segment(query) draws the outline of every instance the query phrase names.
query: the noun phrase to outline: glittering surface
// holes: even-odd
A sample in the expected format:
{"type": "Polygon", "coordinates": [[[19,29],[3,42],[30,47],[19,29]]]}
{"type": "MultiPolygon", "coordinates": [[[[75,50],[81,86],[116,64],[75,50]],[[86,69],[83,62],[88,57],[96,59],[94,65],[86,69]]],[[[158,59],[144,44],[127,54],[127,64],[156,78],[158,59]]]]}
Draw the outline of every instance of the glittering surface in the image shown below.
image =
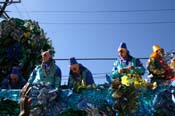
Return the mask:
{"type": "MultiPolygon", "coordinates": [[[[79,93],[73,93],[71,90],[67,89],[63,89],[59,94],[54,93],[48,94],[48,92],[53,89],[48,87],[44,87],[39,85],[37,90],[35,86],[35,90],[31,91],[30,96],[33,98],[31,106],[31,114],[37,114],[38,116],[43,114],[47,114],[47,116],[55,116],[58,114],[63,115],[71,112],[76,113],[83,113],[83,111],[94,113],[100,113],[98,114],[103,113],[109,116],[112,116],[116,114],[120,115],[121,114],[120,110],[119,112],[115,112],[112,107],[114,107],[115,101],[116,100],[111,97],[112,91],[107,84],[102,84],[97,87],[97,89],[89,90],[83,90],[79,93]],[[57,98],[53,96],[58,96],[57,98]],[[38,88],[41,87],[42,89],[38,88]]],[[[128,113],[131,115],[135,116],[142,115],[149,116],[155,114],[170,114],[174,115],[175,103],[175,101],[173,101],[174,92],[175,88],[174,87],[170,85],[170,86],[158,88],[159,89],[151,90],[145,89],[139,90],[139,93],[141,93],[140,97],[138,98],[137,105],[137,111],[133,113],[128,113]]],[[[15,94],[19,93],[19,91],[9,91],[4,94],[4,91],[1,90],[0,94],[1,96],[5,95],[5,97],[11,99],[7,102],[1,101],[0,107],[1,115],[3,112],[17,114],[19,113],[19,107],[17,103],[18,102],[12,101],[10,102],[10,100],[15,100],[18,101],[19,97],[18,95],[16,99],[12,98],[7,96],[14,96],[12,95],[15,94]],[[4,106],[4,103],[6,107],[2,107],[2,103],[4,106]],[[10,110],[8,109],[12,108],[15,110],[10,110]]],[[[117,101],[122,104],[122,102],[117,101]]],[[[127,114],[127,112],[124,113],[127,114]]]]}

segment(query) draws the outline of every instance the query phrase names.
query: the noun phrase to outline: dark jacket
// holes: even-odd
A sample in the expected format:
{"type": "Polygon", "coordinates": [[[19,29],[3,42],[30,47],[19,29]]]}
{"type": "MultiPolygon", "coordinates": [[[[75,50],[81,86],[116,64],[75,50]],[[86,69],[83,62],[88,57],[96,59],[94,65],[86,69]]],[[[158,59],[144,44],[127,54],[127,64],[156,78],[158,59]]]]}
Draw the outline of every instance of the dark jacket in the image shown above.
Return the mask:
{"type": "Polygon", "coordinates": [[[84,84],[81,82],[84,82],[85,86],[91,85],[95,84],[92,74],[88,69],[81,64],[79,64],[80,66],[80,74],[74,73],[71,71],[69,72],[68,87],[70,88],[74,88],[75,85],[79,83],[80,85],[84,84]]]}
{"type": "Polygon", "coordinates": [[[16,84],[12,84],[11,82],[10,75],[8,75],[8,77],[3,80],[1,84],[1,89],[22,89],[22,87],[26,84],[26,80],[20,75],[18,77],[19,79],[17,83],[16,84]]]}

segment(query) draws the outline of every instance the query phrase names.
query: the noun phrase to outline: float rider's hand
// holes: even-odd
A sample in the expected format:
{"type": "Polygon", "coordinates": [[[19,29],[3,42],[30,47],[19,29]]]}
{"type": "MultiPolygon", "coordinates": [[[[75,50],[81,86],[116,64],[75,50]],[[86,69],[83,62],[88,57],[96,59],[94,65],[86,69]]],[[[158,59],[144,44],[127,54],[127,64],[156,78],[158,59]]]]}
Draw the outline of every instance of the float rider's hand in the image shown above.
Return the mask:
{"type": "Polygon", "coordinates": [[[129,69],[127,68],[121,68],[123,69],[119,69],[118,72],[121,73],[128,73],[129,71],[129,69]]]}
{"type": "Polygon", "coordinates": [[[129,70],[135,70],[135,67],[133,66],[128,67],[129,70]]]}

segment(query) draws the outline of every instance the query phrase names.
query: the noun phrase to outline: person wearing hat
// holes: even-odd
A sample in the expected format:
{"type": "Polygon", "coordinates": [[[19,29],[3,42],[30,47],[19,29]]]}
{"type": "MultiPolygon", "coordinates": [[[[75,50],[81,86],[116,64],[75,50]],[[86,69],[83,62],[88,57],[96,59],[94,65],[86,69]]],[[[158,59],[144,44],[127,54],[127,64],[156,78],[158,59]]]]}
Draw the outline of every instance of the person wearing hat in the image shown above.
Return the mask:
{"type": "MultiPolygon", "coordinates": [[[[42,62],[41,64],[36,66],[34,70],[32,72],[29,78],[27,83],[22,90],[20,98],[20,116],[28,115],[31,106],[34,107],[35,107],[31,113],[30,111],[31,115],[32,115],[38,111],[42,111],[42,112],[38,112],[37,115],[44,115],[43,112],[47,115],[47,112],[50,107],[51,104],[55,103],[58,99],[60,95],[61,77],[61,69],[55,64],[55,60],[53,58],[53,54],[54,54],[52,50],[49,50],[42,52],[41,57],[42,55],[42,62]],[[35,106],[35,103],[33,103],[37,101],[41,101],[39,104],[39,106],[35,106]]],[[[51,106],[54,107],[56,106],[51,106]]]]}
{"type": "Polygon", "coordinates": [[[171,60],[169,65],[172,70],[174,78],[175,76],[175,57],[172,59],[171,60]]]}
{"type": "Polygon", "coordinates": [[[143,75],[145,71],[145,69],[139,59],[136,58],[130,55],[130,53],[125,42],[121,42],[117,50],[118,56],[119,54],[119,59],[117,59],[114,63],[112,71],[108,76],[112,78],[112,82],[111,86],[113,91],[112,94],[112,99],[113,97],[115,101],[113,105],[113,109],[116,111],[118,111],[122,114],[120,115],[125,115],[126,112],[129,113],[136,111],[137,103],[136,104],[137,98],[138,97],[135,93],[137,92],[135,86],[131,86],[136,84],[134,83],[136,82],[140,84],[141,84],[145,81],[141,78],[141,75],[143,75]],[[127,101],[125,100],[126,98],[127,100],[127,101]],[[136,105],[133,105],[134,104],[136,105]]]}
{"type": "Polygon", "coordinates": [[[112,79],[117,79],[121,80],[121,77],[125,76],[123,75],[131,74],[135,74],[135,73],[139,75],[143,75],[145,73],[145,69],[139,59],[135,58],[134,57],[130,55],[129,50],[128,51],[127,46],[125,42],[121,42],[117,50],[118,54],[120,59],[114,62],[114,67],[113,65],[112,74],[111,72],[110,77],[112,77],[112,79]]]}
{"type": "Polygon", "coordinates": [[[21,89],[26,83],[26,81],[20,73],[20,71],[18,67],[12,67],[11,73],[7,76],[8,77],[4,79],[1,84],[1,89],[21,89]]]}
{"type": "Polygon", "coordinates": [[[153,45],[152,49],[153,51],[152,55],[151,53],[149,60],[148,58],[147,67],[147,68],[149,72],[152,76],[151,77],[151,81],[157,81],[160,85],[160,80],[171,80],[173,78],[172,71],[170,67],[163,58],[164,56],[164,49],[162,48],[158,45],[153,45]]]}
{"type": "Polygon", "coordinates": [[[81,91],[80,90],[80,89],[85,88],[95,88],[95,84],[92,74],[89,69],[88,69],[84,66],[82,64],[78,63],[74,57],[70,58],[70,69],[68,83],[68,87],[76,91],[77,92],[81,91]]]}
{"type": "Polygon", "coordinates": [[[36,67],[31,74],[28,80],[29,83],[31,84],[36,83],[40,83],[47,84],[47,85],[56,89],[59,89],[61,85],[61,69],[56,65],[54,60],[53,57],[53,52],[52,50],[48,50],[43,52],[42,51],[41,57],[42,55],[42,61],[41,65],[36,66],[36,67]]]}

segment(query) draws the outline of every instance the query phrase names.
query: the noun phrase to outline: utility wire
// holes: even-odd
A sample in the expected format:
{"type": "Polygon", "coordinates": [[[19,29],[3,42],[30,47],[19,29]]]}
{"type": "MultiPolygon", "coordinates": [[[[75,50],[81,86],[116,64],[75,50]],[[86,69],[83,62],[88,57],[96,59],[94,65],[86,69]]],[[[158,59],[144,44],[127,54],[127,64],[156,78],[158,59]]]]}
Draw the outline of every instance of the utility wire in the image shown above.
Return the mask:
{"type": "MultiPolygon", "coordinates": [[[[94,79],[106,79],[105,75],[103,76],[93,76],[94,79]]],[[[68,80],[68,78],[62,78],[62,80],[68,80]]],[[[63,77],[63,76],[62,75],[62,77],[63,77]]],[[[68,77],[68,76],[67,75],[67,77],[68,77]]]]}
{"type": "MultiPolygon", "coordinates": [[[[104,76],[93,76],[94,79],[106,79],[106,78],[105,74],[104,76]]],[[[63,78],[64,76],[62,76],[62,81],[63,80],[68,80],[68,75],[67,77],[66,75],[67,78],[63,78]]]]}
{"type": "MultiPolygon", "coordinates": [[[[78,10],[74,10],[76,11],[70,10],[66,11],[65,9],[65,11],[61,10],[63,11],[55,10],[49,10],[51,11],[47,10],[39,10],[37,11],[33,10],[32,12],[32,10],[28,12],[35,13],[110,13],[125,12],[153,12],[168,11],[175,11],[175,9],[149,9],[151,10],[147,9],[145,10],[139,9],[141,10],[137,9],[135,10],[98,10],[92,11],[78,10]]],[[[14,11],[7,11],[10,12],[16,12],[14,11]]],[[[22,10],[21,12],[23,12],[22,10]]]]}
{"type": "Polygon", "coordinates": [[[23,18],[23,17],[20,11],[17,7],[15,3],[14,5],[20,17],[23,18]]]}
{"type": "MultiPolygon", "coordinates": [[[[93,76],[98,77],[100,76],[98,75],[105,75],[111,72],[107,72],[105,73],[92,73],[93,76]]],[[[68,75],[64,75],[61,77],[68,77],[68,75]]]]}
{"type": "MultiPolygon", "coordinates": [[[[117,58],[76,58],[76,60],[117,60],[117,58]]],[[[69,58],[62,58],[58,59],[54,59],[57,60],[66,60],[66,61],[71,59],[69,58]]]]}
{"type": "Polygon", "coordinates": [[[100,25],[106,25],[121,24],[125,24],[123,25],[128,24],[174,24],[175,22],[175,21],[160,21],[158,22],[125,22],[121,23],[123,22],[120,22],[116,23],[118,22],[114,23],[116,22],[112,23],[95,23],[97,22],[91,23],[86,23],[88,22],[80,23],[72,23],[74,22],[68,23],[64,23],[50,22],[40,22],[40,24],[49,25],[63,25],[61,24],[68,25],[73,25],[71,24],[76,25],[97,25],[95,24],[100,25]]]}
{"type": "MultiPolygon", "coordinates": [[[[117,60],[117,58],[76,58],[76,60],[117,60]]],[[[96,79],[106,78],[105,77],[106,73],[107,74],[111,72],[107,72],[105,73],[92,73],[93,77],[96,79]],[[103,75],[105,76],[102,76],[103,75]]],[[[56,59],[54,60],[59,60],[64,61],[71,60],[69,58],[65,58],[63,59],[56,59]]],[[[62,80],[68,80],[68,78],[64,78],[67,77],[68,77],[68,75],[64,75],[61,77],[64,77],[62,80]]],[[[138,59],[142,59],[145,60],[149,58],[144,57],[146,58],[143,57],[142,58],[138,58],[138,59]]]]}
{"type": "MultiPolygon", "coordinates": [[[[117,60],[117,58],[76,58],[76,60],[117,60]]],[[[70,58],[66,58],[58,59],[57,58],[54,60],[58,60],[62,61],[60,60],[65,61],[70,60],[70,58]]],[[[140,59],[149,59],[147,57],[143,57],[141,58],[137,58],[140,59]]]]}
{"type": "Polygon", "coordinates": [[[25,12],[29,18],[30,20],[31,18],[27,8],[24,6],[23,2],[21,2],[23,7],[24,7],[25,11],[25,12]]]}

